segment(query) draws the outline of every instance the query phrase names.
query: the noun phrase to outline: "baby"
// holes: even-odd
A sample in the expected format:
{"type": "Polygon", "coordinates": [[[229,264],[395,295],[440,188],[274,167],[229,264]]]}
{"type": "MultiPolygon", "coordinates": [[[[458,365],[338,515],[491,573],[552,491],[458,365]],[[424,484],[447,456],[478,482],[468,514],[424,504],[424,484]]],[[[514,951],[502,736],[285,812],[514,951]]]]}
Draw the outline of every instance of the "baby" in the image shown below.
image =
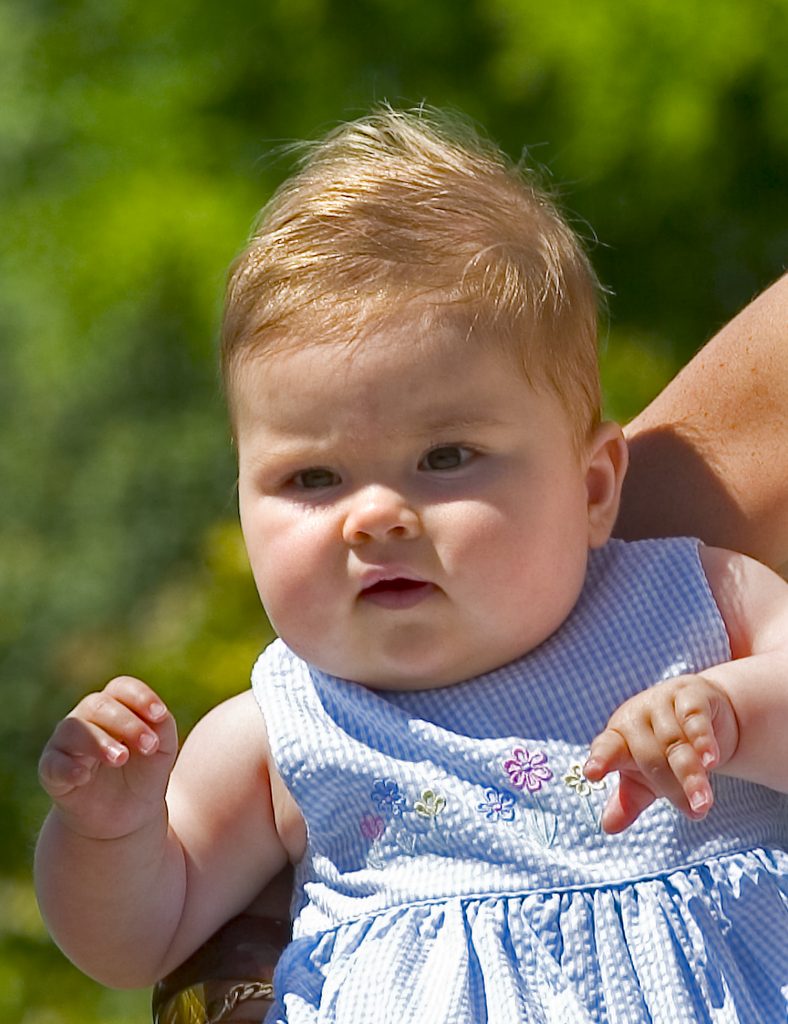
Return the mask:
{"type": "Polygon", "coordinates": [[[229,280],[223,340],[224,372],[239,461],[239,504],[245,543],[262,602],[280,638],[259,657],[249,690],[215,708],[194,728],[178,756],[175,724],[161,697],[139,680],[123,676],[85,699],[58,725],[41,758],[41,782],[54,801],[35,856],[39,899],[52,935],[78,967],[109,986],[144,986],[167,973],[253,898],[289,859],[297,865],[294,937],[278,967],[274,1021],[591,1022],[759,1021],[784,1019],[788,1002],[788,763],[783,735],[788,696],[788,586],[753,560],[686,539],[628,544],[610,540],[627,459],[620,428],[600,420],[594,277],[583,251],[547,196],[471,129],[433,113],[384,110],[329,134],[273,198],[229,280]]]}

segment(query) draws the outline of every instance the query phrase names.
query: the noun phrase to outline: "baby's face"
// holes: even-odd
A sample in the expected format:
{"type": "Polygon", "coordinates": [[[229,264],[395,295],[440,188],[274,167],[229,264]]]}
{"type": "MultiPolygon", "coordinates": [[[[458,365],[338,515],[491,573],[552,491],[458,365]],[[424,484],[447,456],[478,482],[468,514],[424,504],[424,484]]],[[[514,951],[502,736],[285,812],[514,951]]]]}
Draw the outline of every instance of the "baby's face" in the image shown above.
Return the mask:
{"type": "Polygon", "coordinates": [[[316,345],[251,359],[243,366],[235,394],[241,520],[250,562],[261,599],[277,632],[297,654],[331,674],[380,688],[419,689],[450,684],[498,667],[536,646],[557,628],[571,610],[582,585],[590,540],[586,465],[573,446],[565,412],[553,394],[534,390],[492,346],[467,345],[450,327],[428,328],[414,317],[363,339],[358,346],[316,345]]]}

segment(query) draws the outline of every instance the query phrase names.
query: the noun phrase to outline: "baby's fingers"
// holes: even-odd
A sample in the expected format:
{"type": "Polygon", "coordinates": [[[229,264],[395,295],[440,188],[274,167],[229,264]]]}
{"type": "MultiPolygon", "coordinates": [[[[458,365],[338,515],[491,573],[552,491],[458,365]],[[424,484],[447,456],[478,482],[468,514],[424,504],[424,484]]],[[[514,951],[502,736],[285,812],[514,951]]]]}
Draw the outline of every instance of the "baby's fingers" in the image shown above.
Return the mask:
{"type": "Polygon", "coordinates": [[[126,764],[132,754],[151,755],[159,751],[173,756],[177,746],[177,734],[174,721],[164,705],[153,691],[143,683],[130,677],[121,677],[112,681],[100,692],[87,695],[67,717],[58,724],[39,761],[39,777],[42,785],[49,795],[57,799],[92,780],[101,764],[118,769],[126,764]]]}
{"type": "Polygon", "coordinates": [[[56,747],[49,745],[44,751],[39,761],[38,772],[40,784],[52,799],[61,799],[77,788],[84,785],[92,779],[100,759],[94,755],[68,753],[56,747]]]}
{"type": "Polygon", "coordinates": [[[148,756],[163,746],[167,753],[174,749],[176,742],[174,723],[165,706],[154,692],[145,683],[131,677],[119,677],[110,682],[101,692],[90,694],[80,702],[69,717],[86,721],[98,727],[102,734],[99,738],[104,758],[109,763],[115,765],[125,763],[129,751],[148,756]]]}
{"type": "Polygon", "coordinates": [[[621,775],[617,786],[605,806],[601,820],[601,824],[604,831],[609,834],[615,834],[621,832],[632,824],[646,808],[652,804],[656,798],[654,793],[644,784],[636,778],[625,775],[621,775]]]}
{"type": "MultiPolygon", "coordinates": [[[[707,773],[719,760],[719,750],[712,726],[713,720],[708,684],[699,676],[687,676],[663,682],[630,699],[614,712],[606,728],[592,743],[589,757],[584,770],[590,782],[598,781],[613,769],[644,787],[656,797],[665,797],[684,813],[693,818],[703,817],[712,805],[713,797],[707,773]]],[[[625,791],[615,812],[610,811],[617,820],[616,831],[625,820],[633,821],[644,807],[637,789],[632,800],[625,791]]]]}
{"type": "Polygon", "coordinates": [[[718,763],[720,754],[718,742],[714,731],[712,709],[706,692],[690,686],[678,689],[674,698],[673,708],[677,722],[686,738],[697,754],[704,769],[709,770],[718,763]]]}
{"type": "Polygon", "coordinates": [[[76,716],[68,716],[58,726],[42,754],[39,764],[39,777],[42,787],[52,798],[59,799],[91,780],[102,762],[118,767],[128,760],[128,749],[116,741],[96,724],[76,716]]]}
{"type": "Polygon", "coordinates": [[[623,735],[615,729],[608,727],[594,739],[591,745],[589,755],[583,769],[583,773],[589,781],[598,782],[612,771],[618,771],[633,764],[632,759],[626,740],[623,735]]]}
{"type": "Polygon", "coordinates": [[[680,685],[670,694],[671,698],[655,708],[651,718],[654,736],[667,764],[667,773],[654,766],[647,759],[643,766],[648,773],[651,766],[661,790],[661,795],[666,797],[680,810],[694,818],[702,818],[708,812],[714,799],[707,773],[719,756],[712,728],[707,697],[697,687],[680,685]]]}

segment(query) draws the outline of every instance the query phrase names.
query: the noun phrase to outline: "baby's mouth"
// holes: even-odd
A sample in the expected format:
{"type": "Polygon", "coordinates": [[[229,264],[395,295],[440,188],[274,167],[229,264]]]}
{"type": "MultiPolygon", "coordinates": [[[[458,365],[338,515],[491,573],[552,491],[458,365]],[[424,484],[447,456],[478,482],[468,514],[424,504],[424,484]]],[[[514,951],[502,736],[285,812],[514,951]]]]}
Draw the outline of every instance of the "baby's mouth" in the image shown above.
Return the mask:
{"type": "Polygon", "coordinates": [[[372,594],[390,591],[399,592],[417,589],[429,586],[429,584],[419,580],[404,578],[397,578],[393,579],[381,580],[374,584],[363,589],[361,593],[365,596],[372,594]]]}
{"type": "Polygon", "coordinates": [[[380,580],[361,590],[359,597],[379,606],[394,609],[411,607],[435,591],[435,586],[429,582],[405,577],[380,580]]]}

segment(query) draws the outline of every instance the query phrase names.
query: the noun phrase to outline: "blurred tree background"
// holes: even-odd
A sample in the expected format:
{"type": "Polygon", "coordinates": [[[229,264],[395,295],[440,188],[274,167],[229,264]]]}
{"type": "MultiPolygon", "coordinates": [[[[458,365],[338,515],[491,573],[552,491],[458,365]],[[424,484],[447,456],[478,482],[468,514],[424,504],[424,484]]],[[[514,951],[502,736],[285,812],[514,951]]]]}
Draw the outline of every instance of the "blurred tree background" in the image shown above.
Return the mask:
{"type": "Polygon", "coordinates": [[[37,755],[53,724],[83,693],[121,671],[141,674],[162,689],[186,729],[208,705],[246,685],[250,663],[271,634],[255,599],[236,527],[233,457],[216,380],[215,345],[225,267],[242,244],[257,210],[289,168],[275,153],[280,142],[312,136],[382,100],[456,107],[479,121],[516,158],[526,149],[560,187],[570,215],[589,241],[599,274],[612,293],[602,355],[609,412],[624,419],[640,409],[706,338],[781,272],[788,247],[788,6],[785,0],[656,0],[535,3],[520,0],[230,0],[4,0],[0,9],[0,509],[0,813],[0,1019],[9,1024],[143,1024],[148,994],[106,993],[73,970],[48,941],[38,918],[29,882],[32,842],[46,806],[34,782],[37,755]]]}

